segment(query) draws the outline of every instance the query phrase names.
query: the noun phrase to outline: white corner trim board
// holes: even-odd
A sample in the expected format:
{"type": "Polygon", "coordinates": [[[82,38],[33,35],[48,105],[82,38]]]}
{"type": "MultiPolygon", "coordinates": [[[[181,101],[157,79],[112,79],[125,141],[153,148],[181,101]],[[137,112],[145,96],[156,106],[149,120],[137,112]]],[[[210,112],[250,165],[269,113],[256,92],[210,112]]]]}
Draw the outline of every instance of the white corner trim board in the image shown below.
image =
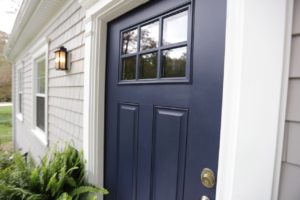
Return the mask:
{"type": "MultiPolygon", "coordinates": [[[[272,199],[272,195],[277,149],[280,144],[279,127],[282,90],[285,43],[287,9],[287,0],[264,0],[227,0],[227,24],[225,58],[223,104],[217,191],[217,200],[235,200],[272,199]]],[[[146,2],[146,0],[79,0],[86,10],[85,33],[85,55],[84,100],[84,131],[83,142],[89,179],[94,184],[103,185],[104,151],[105,88],[106,48],[107,22],[136,7],[146,2]]]]}
{"type": "Polygon", "coordinates": [[[263,1],[259,0],[227,0],[227,22],[224,79],[222,120],[221,133],[217,190],[217,200],[277,200],[277,197],[273,190],[276,171],[275,163],[278,162],[278,148],[282,148],[280,144],[282,135],[282,129],[278,124],[281,120],[282,87],[285,86],[284,74],[286,31],[289,15],[287,8],[289,1],[283,0],[267,0],[263,1]]]}

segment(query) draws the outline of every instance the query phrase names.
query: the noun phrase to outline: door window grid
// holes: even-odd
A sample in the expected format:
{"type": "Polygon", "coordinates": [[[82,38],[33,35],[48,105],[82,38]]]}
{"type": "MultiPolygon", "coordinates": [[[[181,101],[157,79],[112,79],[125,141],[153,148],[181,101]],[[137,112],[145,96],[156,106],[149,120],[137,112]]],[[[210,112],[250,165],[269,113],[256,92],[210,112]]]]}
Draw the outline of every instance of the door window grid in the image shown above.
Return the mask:
{"type": "Polygon", "coordinates": [[[189,5],[185,7],[158,17],[121,32],[120,74],[119,79],[121,84],[125,83],[142,83],[165,82],[189,82],[189,61],[190,35],[191,23],[190,10],[189,5]],[[172,36],[172,32],[177,29],[179,33],[174,33],[175,37],[167,39],[168,35],[172,36]],[[177,22],[171,19],[180,19],[179,24],[175,24],[177,22]],[[172,27],[172,23],[174,25],[183,25],[180,27],[172,27]],[[147,38],[147,34],[153,37],[151,38],[147,38]],[[164,29],[170,31],[165,33],[164,29]],[[168,71],[172,71],[172,73],[165,73],[168,71]],[[144,30],[149,30],[148,32],[144,32],[144,30]],[[180,36],[176,38],[176,34],[180,36]],[[171,24],[169,26],[165,24],[171,24]]]}

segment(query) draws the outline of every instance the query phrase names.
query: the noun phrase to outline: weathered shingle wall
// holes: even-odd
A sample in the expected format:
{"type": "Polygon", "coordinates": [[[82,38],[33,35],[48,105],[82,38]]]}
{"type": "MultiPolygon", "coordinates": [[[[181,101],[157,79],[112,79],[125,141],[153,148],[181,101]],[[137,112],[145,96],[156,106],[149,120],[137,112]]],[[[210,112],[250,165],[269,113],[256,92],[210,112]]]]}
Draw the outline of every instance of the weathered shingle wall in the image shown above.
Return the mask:
{"type": "MultiPolygon", "coordinates": [[[[63,13],[46,31],[44,37],[49,38],[48,61],[48,106],[48,135],[49,145],[52,146],[59,144],[69,143],[74,144],[77,149],[82,149],[83,131],[83,110],[84,70],[84,24],[85,12],[80,6],[77,1],[74,1],[63,13]],[[68,72],[55,70],[54,65],[54,51],[61,46],[66,47],[69,53],[70,64],[71,68],[68,72]]],[[[33,73],[34,61],[32,56],[29,52],[25,52],[24,56],[15,62],[23,64],[24,72],[24,98],[23,102],[24,107],[23,122],[16,118],[16,142],[18,147],[25,151],[32,151],[35,157],[39,157],[47,150],[36,137],[32,134],[33,122],[33,73]]],[[[17,86],[17,79],[14,84],[17,86]]],[[[15,91],[17,97],[17,88],[15,91]]]]}
{"type": "Polygon", "coordinates": [[[294,9],[293,25],[292,44],[291,51],[290,72],[288,98],[286,118],[285,131],[284,152],[283,150],[282,165],[281,178],[279,194],[279,200],[300,200],[300,192],[299,188],[300,184],[300,55],[300,0],[295,0],[294,9]]]}

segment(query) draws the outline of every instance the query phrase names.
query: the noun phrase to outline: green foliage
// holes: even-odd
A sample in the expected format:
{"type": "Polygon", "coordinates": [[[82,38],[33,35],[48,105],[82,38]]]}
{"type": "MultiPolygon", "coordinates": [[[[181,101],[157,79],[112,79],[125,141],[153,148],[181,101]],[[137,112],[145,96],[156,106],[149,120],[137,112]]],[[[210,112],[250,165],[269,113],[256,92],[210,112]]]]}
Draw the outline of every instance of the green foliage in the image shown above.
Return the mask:
{"type": "Polygon", "coordinates": [[[0,102],[7,102],[11,101],[11,88],[12,68],[10,62],[3,56],[4,50],[4,48],[6,44],[8,39],[8,35],[5,33],[1,31],[0,32],[0,102]]]}
{"type": "Polygon", "coordinates": [[[36,166],[30,157],[27,162],[21,154],[17,153],[13,154],[10,158],[9,154],[0,153],[0,200],[70,200],[91,199],[95,199],[97,193],[104,194],[108,194],[107,190],[103,188],[98,188],[85,182],[85,173],[83,155],[70,146],[66,146],[63,152],[61,152],[55,149],[43,158],[40,165],[36,166]]]}
{"type": "Polygon", "coordinates": [[[11,80],[12,74],[12,68],[10,63],[4,57],[3,59],[0,55],[0,102],[10,102],[11,100],[11,86],[12,78],[11,80]]]}
{"type": "MultiPolygon", "coordinates": [[[[11,142],[12,138],[11,130],[12,128],[11,120],[12,118],[11,116],[12,106],[6,106],[4,107],[0,107],[0,150],[1,148],[1,144],[5,144],[6,143],[11,142]]],[[[1,94],[1,90],[0,92],[1,94]]]]}

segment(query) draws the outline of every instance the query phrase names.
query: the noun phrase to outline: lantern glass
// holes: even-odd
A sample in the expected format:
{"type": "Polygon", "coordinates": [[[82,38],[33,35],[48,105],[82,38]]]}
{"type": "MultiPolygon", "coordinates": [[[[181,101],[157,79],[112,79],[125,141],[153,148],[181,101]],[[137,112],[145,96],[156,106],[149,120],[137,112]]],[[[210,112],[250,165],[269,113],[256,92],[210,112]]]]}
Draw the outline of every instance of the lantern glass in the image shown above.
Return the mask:
{"type": "Polygon", "coordinates": [[[67,70],[67,52],[66,48],[62,47],[60,47],[60,49],[56,51],[55,52],[55,68],[58,70],[67,70]]]}
{"type": "Polygon", "coordinates": [[[60,69],[65,70],[66,68],[66,52],[62,51],[61,50],[60,57],[60,69]]]}
{"type": "Polygon", "coordinates": [[[60,53],[61,52],[57,51],[55,53],[55,69],[58,70],[59,70],[60,67],[59,66],[60,57],[60,53]]]}

